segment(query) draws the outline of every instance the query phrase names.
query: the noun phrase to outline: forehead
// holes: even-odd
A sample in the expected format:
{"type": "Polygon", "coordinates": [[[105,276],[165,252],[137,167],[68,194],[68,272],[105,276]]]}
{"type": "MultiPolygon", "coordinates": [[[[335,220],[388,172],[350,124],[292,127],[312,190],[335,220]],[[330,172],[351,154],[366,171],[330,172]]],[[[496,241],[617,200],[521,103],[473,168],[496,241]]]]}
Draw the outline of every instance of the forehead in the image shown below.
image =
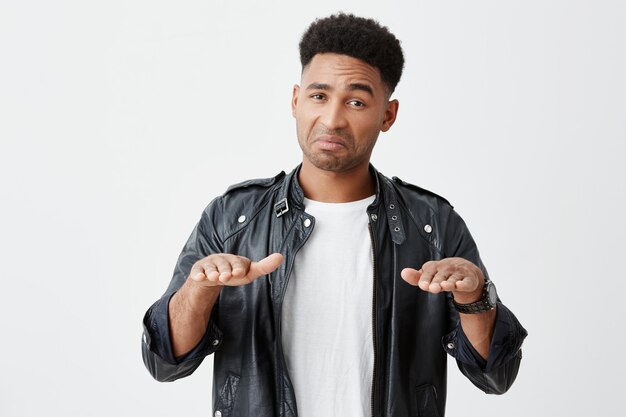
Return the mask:
{"type": "Polygon", "coordinates": [[[380,75],[379,69],[368,64],[354,57],[332,53],[321,53],[315,55],[309,64],[303,69],[302,76],[302,83],[305,87],[308,83],[324,83],[332,85],[348,85],[354,83],[366,83],[375,89],[384,89],[384,84],[380,75]]]}

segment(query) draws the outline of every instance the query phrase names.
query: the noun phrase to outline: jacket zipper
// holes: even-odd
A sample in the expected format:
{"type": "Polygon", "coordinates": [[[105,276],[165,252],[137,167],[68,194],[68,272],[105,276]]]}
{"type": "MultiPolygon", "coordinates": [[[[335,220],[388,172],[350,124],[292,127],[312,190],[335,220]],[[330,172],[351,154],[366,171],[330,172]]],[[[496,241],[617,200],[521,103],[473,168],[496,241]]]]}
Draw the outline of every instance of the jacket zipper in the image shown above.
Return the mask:
{"type": "Polygon", "coordinates": [[[376,340],[376,263],[373,232],[371,220],[371,214],[368,217],[368,226],[371,242],[372,255],[373,273],[373,285],[372,308],[372,324],[373,350],[374,355],[372,376],[371,395],[371,416],[375,417],[375,398],[376,376],[376,353],[377,349],[376,340]]]}
{"type": "MultiPolygon", "coordinates": [[[[282,307],[287,287],[293,268],[295,262],[295,258],[300,249],[303,247],[312,232],[312,227],[311,230],[297,247],[294,247],[291,262],[288,266],[286,276],[285,284],[281,292],[278,309],[278,318],[279,316],[278,324],[277,335],[280,352],[280,368],[279,375],[283,375],[286,374],[286,363],[282,343],[282,324],[280,319],[282,314],[282,307]]],[[[281,389],[279,393],[279,404],[281,408],[280,413],[281,416],[285,414],[282,409],[284,403],[283,390],[281,389]]]]}

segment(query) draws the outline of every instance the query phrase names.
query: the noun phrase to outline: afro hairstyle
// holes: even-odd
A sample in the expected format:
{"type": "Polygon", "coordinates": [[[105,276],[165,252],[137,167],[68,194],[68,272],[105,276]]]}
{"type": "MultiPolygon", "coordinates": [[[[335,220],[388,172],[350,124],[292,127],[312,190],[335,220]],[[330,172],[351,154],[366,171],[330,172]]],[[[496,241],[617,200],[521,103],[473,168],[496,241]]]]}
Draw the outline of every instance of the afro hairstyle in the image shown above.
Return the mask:
{"type": "Polygon", "coordinates": [[[383,81],[389,89],[389,95],[393,92],[401,77],[404,64],[404,58],[400,42],[388,29],[372,19],[358,17],[351,14],[339,13],[325,18],[317,19],[311,24],[302,36],[299,46],[301,63],[303,70],[318,53],[334,53],[351,56],[358,59],[379,70],[383,81]]]}

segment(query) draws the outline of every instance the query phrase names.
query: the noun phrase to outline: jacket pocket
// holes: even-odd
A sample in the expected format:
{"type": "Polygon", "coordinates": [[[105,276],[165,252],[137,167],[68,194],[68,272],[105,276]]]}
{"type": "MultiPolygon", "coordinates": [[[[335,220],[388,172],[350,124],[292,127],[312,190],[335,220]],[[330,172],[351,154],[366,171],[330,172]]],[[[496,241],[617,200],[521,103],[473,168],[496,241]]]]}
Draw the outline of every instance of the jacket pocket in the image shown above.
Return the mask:
{"type": "Polygon", "coordinates": [[[219,415],[222,417],[228,417],[232,415],[232,409],[233,409],[240,379],[240,376],[230,373],[221,389],[220,389],[217,401],[214,415],[219,415]]]}
{"type": "Polygon", "coordinates": [[[420,417],[439,417],[439,414],[437,406],[437,395],[435,387],[432,385],[428,384],[426,385],[422,385],[417,387],[416,394],[416,403],[417,415],[420,417]]]}

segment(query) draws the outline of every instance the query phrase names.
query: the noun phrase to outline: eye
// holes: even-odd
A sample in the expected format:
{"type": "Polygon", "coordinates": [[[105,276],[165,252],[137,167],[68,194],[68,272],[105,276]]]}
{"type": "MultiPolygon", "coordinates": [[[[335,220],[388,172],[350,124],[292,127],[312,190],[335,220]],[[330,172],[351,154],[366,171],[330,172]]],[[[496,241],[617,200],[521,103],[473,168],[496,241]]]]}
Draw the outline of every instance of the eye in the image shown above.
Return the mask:
{"type": "Polygon", "coordinates": [[[364,107],[365,105],[366,104],[358,100],[351,100],[347,103],[350,105],[354,107],[364,107]]]}
{"type": "Polygon", "coordinates": [[[316,93],[318,94],[314,94],[310,95],[311,98],[316,101],[320,101],[324,99],[325,98],[323,94],[322,94],[316,93]]]}

